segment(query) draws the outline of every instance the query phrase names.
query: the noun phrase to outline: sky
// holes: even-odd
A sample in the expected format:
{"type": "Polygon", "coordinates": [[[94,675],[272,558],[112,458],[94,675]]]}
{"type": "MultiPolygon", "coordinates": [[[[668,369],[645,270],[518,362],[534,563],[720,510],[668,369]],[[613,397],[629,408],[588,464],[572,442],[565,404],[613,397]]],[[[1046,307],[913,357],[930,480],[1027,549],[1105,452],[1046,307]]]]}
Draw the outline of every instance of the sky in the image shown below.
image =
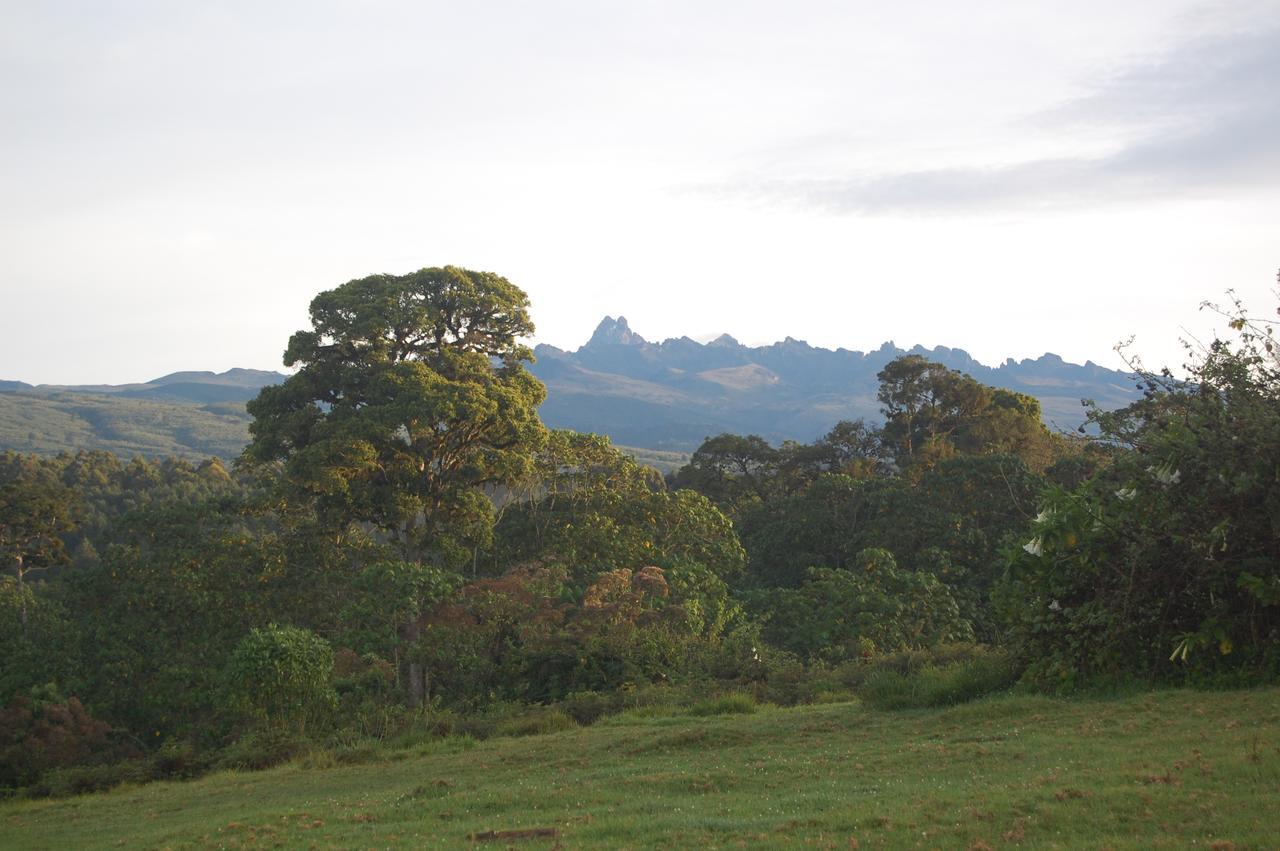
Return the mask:
{"type": "Polygon", "coordinates": [[[181,369],[278,368],[289,334],[308,325],[307,305],[316,294],[361,276],[451,264],[501,274],[529,293],[538,341],[575,350],[605,315],[624,316],[644,338],[732,336],[759,345],[791,336],[818,346],[870,350],[885,342],[961,347],[986,364],[1054,352],[1071,361],[1123,366],[1113,347],[1127,338],[1150,367],[1184,361],[1180,339],[1207,341],[1223,322],[1199,307],[1233,289],[1260,315],[1273,313],[1280,241],[1280,3],[1164,0],[814,2],[609,2],[334,2],[0,1],[0,379],[66,384],[139,382],[181,369]]]}

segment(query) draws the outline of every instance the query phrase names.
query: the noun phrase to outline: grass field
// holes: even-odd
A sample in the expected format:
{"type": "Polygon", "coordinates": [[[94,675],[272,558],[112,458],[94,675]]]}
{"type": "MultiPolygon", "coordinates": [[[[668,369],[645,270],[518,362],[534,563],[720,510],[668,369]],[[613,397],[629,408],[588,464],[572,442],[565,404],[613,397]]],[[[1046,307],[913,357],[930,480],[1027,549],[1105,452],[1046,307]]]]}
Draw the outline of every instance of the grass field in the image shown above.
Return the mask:
{"type": "Polygon", "coordinates": [[[627,848],[808,846],[830,848],[1274,848],[1280,845],[1280,689],[1228,693],[1160,692],[1109,700],[999,697],[945,710],[882,712],[847,703],[714,716],[616,717],[591,727],[523,738],[437,741],[360,765],[337,766],[325,752],[265,773],[218,773],[197,781],[133,787],[74,799],[10,802],[0,807],[0,848],[359,848],[414,847],[627,848]]]}

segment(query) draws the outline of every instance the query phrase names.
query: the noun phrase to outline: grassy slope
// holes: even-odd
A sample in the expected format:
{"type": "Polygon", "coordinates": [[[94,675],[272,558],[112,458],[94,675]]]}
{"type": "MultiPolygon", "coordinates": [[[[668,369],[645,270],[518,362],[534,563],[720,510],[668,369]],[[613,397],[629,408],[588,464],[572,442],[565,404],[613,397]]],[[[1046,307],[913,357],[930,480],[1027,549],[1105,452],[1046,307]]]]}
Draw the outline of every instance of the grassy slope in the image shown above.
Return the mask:
{"type": "MultiPolygon", "coordinates": [[[[1233,693],[1162,692],[1115,700],[1063,701],[1032,697],[1003,697],[948,710],[886,713],[840,704],[709,718],[614,719],[589,728],[524,739],[442,742],[380,763],[324,769],[299,765],[253,774],[226,773],[183,784],[158,784],[69,800],[0,805],[0,847],[467,847],[471,832],[555,826],[564,847],[720,847],[800,845],[855,847],[1110,847],[1114,848],[1273,847],[1280,832],[1280,689],[1233,693]]],[[[550,847],[556,840],[521,841],[521,847],[550,847]]]]}

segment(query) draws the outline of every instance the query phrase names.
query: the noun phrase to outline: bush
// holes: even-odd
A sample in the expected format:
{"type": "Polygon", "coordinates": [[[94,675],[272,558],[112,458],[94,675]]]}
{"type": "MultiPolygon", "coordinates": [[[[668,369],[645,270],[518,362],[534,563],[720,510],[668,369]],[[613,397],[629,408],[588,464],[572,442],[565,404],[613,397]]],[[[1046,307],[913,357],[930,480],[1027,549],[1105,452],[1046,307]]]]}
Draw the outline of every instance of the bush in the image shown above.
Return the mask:
{"type": "Polygon", "coordinates": [[[1280,673],[1280,537],[1277,533],[1280,477],[1280,350],[1273,320],[1253,320],[1239,302],[1220,311],[1235,335],[1214,340],[1184,366],[1188,379],[1179,379],[1166,369],[1154,374],[1134,364],[1143,398],[1116,412],[1090,411],[1089,418],[1099,429],[1099,441],[1114,457],[1114,462],[1071,490],[1050,489],[1022,542],[1005,553],[1006,575],[993,597],[1005,622],[1010,644],[1028,664],[1024,683],[1044,691],[1065,692],[1136,679],[1155,683],[1240,685],[1273,682],[1280,673]]]}
{"type": "Polygon", "coordinates": [[[581,725],[591,725],[605,715],[616,713],[621,708],[620,697],[617,693],[607,694],[595,691],[581,691],[570,694],[558,704],[559,708],[581,725]]]}
{"type": "Polygon", "coordinates": [[[25,790],[26,796],[35,798],[52,797],[66,797],[94,792],[105,791],[127,782],[144,783],[150,779],[147,765],[143,761],[130,760],[116,763],[60,768],[45,772],[38,781],[25,790]]]}
{"type": "Polygon", "coordinates": [[[179,779],[189,779],[204,773],[213,765],[214,758],[211,754],[199,751],[191,742],[169,740],[150,757],[148,767],[148,779],[156,780],[179,779]]]}
{"type": "Polygon", "coordinates": [[[47,772],[116,761],[139,756],[139,749],[104,722],[92,717],[75,697],[64,700],[51,686],[33,689],[32,696],[19,696],[0,712],[0,789],[15,789],[34,784],[47,772]]]}
{"type": "Polygon", "coordinates": [[[558,709],[542,710],[534,709],[526,714],[505,720],[497,724],[493,732],[494,736],[519,736],[540,735],[578,728],[578,722],[566,713],[558,709]]]}
{"type": "Polygon", "coordinates": [[[331,684],[334,665],[334,654],[328,642],[308,630],[272,625],[261,629],[255,628],[237,645],[226,670],[230,706],[237,710],[252,714],[269,725],[279,727],[292,726],[301,734],[307,723],[323,717],[335,708],[337,699],[331,684]]]}
{"type": "Polygon", "coordinates": [[[253,732],[223,750],[214,764],[218,769],[248,770],[259,770],[282,764],[296,758],[306,752],[311,747],[307,741],[289,731],[270,728],[265,728],[253,732]]]}
{"type": "Polygon", "coordinates": [[[930,664],[905,672],[886,666],[875,669],[867,676],[858,692],[859,697],[867,704],[880,709],[898,709],[949,706],[973,700],[1010,687],[1016,681],[1018,672],[1008,658],[997,654],[983,654],[943,667],[930,664]]]}
{"type": "Polygon", "coordinates": [[[900,651],[847,662],[836,667],[832,672],[832,676],[840,685],[857,690],[874,674],[883,671],[891,671],[905,676],[914,674],[927,667],[948,668],[997,655],[1003,657],[1002,653],[979,644],[967,643],[951,643],[928,649],[900,651]]]}

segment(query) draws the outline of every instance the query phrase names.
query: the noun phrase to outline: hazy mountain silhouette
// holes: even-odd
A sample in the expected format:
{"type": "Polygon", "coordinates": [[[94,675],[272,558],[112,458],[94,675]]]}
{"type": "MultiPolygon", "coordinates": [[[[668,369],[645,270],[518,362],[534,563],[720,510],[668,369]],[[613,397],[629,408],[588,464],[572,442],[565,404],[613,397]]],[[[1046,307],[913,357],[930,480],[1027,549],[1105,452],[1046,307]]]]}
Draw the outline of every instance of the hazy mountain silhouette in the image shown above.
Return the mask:
{"type": "Polygon", "coordinates": [[[609,434],[617,443],[661,449],[692,450],[706,437],[726,431],[759,434],[776,443],[784,439],[813,440],[841,419],[880,420],[877,373],[890,361],[904,354],[917,354],[968,374],[982,383],[1027,393],[1041,399],[1046,423],[1064,429],[1073,429],[1083,421],[1082,399],[1092,398],[1105,408],[1121,407],[1137,397],[1132,376],[1091,363],[1069,364],[1055,354],[988,367],[961,350],[944,347],[900,349],[890,341],[871,352],[821,349],[790,337],[768,346],[748,347],[726,334],[704,344],[685,336],[651,343],[630,328],[625,317],[603,319],[587,343],[572,353],[547,345],[537,346],[533,371],[548,387],[548,397],[540,412],[548,425],[609,434]]]}

